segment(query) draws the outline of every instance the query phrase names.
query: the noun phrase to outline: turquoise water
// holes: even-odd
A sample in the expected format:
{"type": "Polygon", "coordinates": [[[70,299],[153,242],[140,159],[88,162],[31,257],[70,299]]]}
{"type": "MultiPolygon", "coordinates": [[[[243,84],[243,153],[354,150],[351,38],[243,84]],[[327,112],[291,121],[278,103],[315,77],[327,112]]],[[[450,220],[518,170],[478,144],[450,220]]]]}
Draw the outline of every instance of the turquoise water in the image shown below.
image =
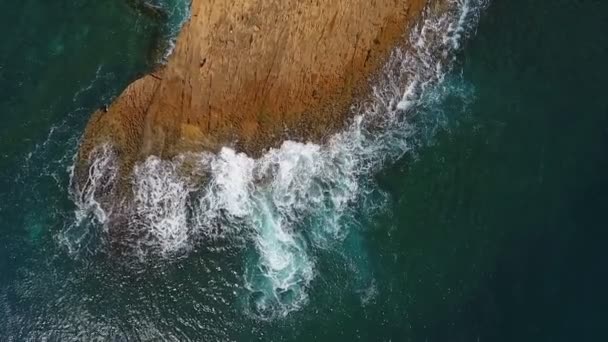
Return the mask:
{"type": "MultiPolygon", "coordinates": [[[[320,204],[295,227],[295,233],[276,248],[262,249],[250,242],[261,236],[276,237],[277,212],[287,208],[263,206],[274,201],[258,200],[255,207],[262,231],[243,230],[240,236],[198,243],[187,253],[168,259],[156,259],[134,268],[99,249],[101,232],[92,224],[74,227],[75,205],[69,196],[69,166],[90,111],[111,100],[132,79],[158,61],[165,48],[157,38],[170,36],[180,16],[174,16],[169,27],[132,9],[123,1],[63,1],[52,5],[35,0],[0,5],[0,20],[7,35],[0,56],[0,107],[4,120],[0,135],[0,333],[15,340],[93,340],[258,340],[281,341],[341,340],[388,341],[540,341],[605,340],[606,294],[605,213],[608,208],[608,153],[608,107],[602,85],[608,73],[604,62],[608,56],[608,6],[597,1],[554,1],[549,3],[494,0],[483,13],[474,37],[465,45],[452,72],[425,97],[412,121],[416,130],[404,156],[391,161],[370,177],[370,184],[357,183],[361,194],[338,224],[327,220],[340,203],[320,204]],[[256,273],[258,262],[275,251],[294,256],[295,264],[313,265],[312,276],[298,268],[301,279],[278,303],[287,303],[287,315],[269,316],[255,302],[260,300],[276,310],[266,272],[256,273]],[[258,291],[250,293],[245,285],[254,283],[258,291]]],[[[296,145],[314,157],[315,149],[296,145]]],[[[269,189],[255,196],[273,196],[269,189]]],[[[244,167],[249,162],[234,156],[244,167]]],[[[277,279],[290,279],[279,273],[277,279]]],[[[229,203],[240,203],[236,196],[229,203]]]]}

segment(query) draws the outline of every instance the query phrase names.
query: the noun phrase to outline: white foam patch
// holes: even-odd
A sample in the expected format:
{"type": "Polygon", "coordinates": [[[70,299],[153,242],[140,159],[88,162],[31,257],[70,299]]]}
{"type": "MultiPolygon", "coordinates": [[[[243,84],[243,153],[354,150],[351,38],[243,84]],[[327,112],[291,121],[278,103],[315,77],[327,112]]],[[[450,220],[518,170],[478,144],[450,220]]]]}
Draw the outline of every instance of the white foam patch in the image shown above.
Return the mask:
{"type": "Polygon", "coordinates": [[[104,229],[113,212],[113,207],[102,204],[109,194],[113,192],[115,181],[118,175],[118,165],[116,156],[110,144],[103,144],[92,150],[89,156],[89,166],[86,179],[77,181],[74,177],[75,167],[73,166],[68,169],[70,176],[70,196],[76,205],[75,220],[59,234],[58,239],[67,249],[69,253],[76,255],[84,249],[88,248],[87,243],[94,234],[90,227],[98,223],[104,229]]]}
{"type": "Polygon", "coordinates": [[[226,219],[233,218],[243,218],[251,212],[250,195],[253,179],[254,160],[243,154],[238,154],[234,151],[224,147],[216,158],[202,158],[200,167],[203,169],[208,168],[210,176],[209,184],[205,190],[205,194],[201,201],[201,209],[197,212],[208,214],[203,217],[199,217],[199,222],[203,226],[207,226],[209,222],[204,219],[214,218],[218,218],[220,214],[227,215],[226,219]]]}
{"type": "Polygon", "coordinates": [[[156,157],[149,157],[145,162],[135,167],[133,183],[133,205],[130,217],[134,220],[130,224],[137,237],[137,243],[141,244],[138,249],[142,258],[150,250],[156,251],[162,255],[168,255],[188,247],[189,237],[187,215],[187,201],[190,190],[186,178],[180,175],[178,170],[181,165],[177,162],[163,161],[156,157]]]}
{"type": "MultiPolygon", "coordinates": [[[[248,237],[255,251],[247,261],[244,287],[249,292],[246,311],[261,320],[281,317],[302,307],[308,299],[307,292],[315,275],[315,260],[311,253],[314,248],[329,249],[349,233],[342,222],[371,176],[387,162],[395,160],[412,149],[416,128],[409,119],[431,87],[441,83],[452,66],[463,39],[475,26],[484,0],[453,0],[449,10],[438,15],[427,10],[425,19],[412,33],[410,38],[411,48],[407,50],[396,49],[390,57],[369,100],[353,108],[351,124],[342,132],[335,135],[324,145],[285,141],[280,148],[270,150],[257,160],[225,147],[217,155],[206,153],[184,155],[171,161],[164,161],[152,156],[136,167],[133,176],[133,198],[129,212],[135,218],[136,244],[141,255],[154,254],[169,256],[176,252],[190,249],[195,241],[224,239],[230,241],[236,237],[248,237]],[[303,222],[314,218],[316,224],[306,226],[303,222]]],[[[93,212],[102,225],[111,213],[111,205],[102,208],[98,196],[99,179],[113,179],[115,171],[106,154],[102,153],[92,157],[89,181],[73,194],[80,211],[93,212]]]]}
{"type": "MultiPolygon", "coordinates": [[[[107,212],[100,203],[104,195],[112,192],[113,185],[118,173],[117,159],[110,145],[108,144],[103,144],[92,151],[89,156],[90,163],[86,181],[80,186],[71,186],[72,196],[76,203],[78,209],[76,212],[76,219],[79,223],[90,217],[97,219],[100,224],[106,223],[111,212],[107,212]]],[[[73,166],[69,172],[74,173],[73,166]]],[[[73,175],[71,179],[73,182],[73,175]]]]}

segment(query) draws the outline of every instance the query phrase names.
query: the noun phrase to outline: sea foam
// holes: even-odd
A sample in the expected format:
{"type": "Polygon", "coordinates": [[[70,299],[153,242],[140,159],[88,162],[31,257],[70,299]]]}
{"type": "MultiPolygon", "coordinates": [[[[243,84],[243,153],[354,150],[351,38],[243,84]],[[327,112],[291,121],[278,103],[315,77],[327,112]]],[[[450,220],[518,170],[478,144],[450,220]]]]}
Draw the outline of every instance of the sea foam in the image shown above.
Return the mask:
{"type": "Polygon", "coordinates": [[[226,147],[216,154],[204,153],[182,155],[172,160],[161,160],[153,155],[135,167],[132,177],[132,201],[104,206],[103,195],[116,179],[116,162],[110,145],[102,145],[92,153],[88,179],[81,185],[74,182],[72,197],[77,205],[77,222],[92,218],[102,226],[107,226],[111,215],[119,211],[133,220],[125,229],[134,231],[121,238],[129,239],[141,260],[151,255],[168,257],[189,251],[202,241],[244,241],[249,248],[243,278],[245,312],[258,319],[271,319],[284,316],[306,305],[309,290],[316,275],[314,249],[330,249],[341,242],[350,232],[343,219],[351,213],[352,205],[360,199],[370,182],[369,178],[386,163],[400,158],[415,146],[417,127],[411,120],[432,88],[442,83],[446,74],[452,69],[463,41],[475,27],[485,0],[452,0],[447,10],[437,13],[430,9],[425,10],[423,21],[412,31],[407,48],[395,48],[376,82],[371,98],[353,107],[351,124],[322,145],[289,141],[255,159],[226,147]]]}

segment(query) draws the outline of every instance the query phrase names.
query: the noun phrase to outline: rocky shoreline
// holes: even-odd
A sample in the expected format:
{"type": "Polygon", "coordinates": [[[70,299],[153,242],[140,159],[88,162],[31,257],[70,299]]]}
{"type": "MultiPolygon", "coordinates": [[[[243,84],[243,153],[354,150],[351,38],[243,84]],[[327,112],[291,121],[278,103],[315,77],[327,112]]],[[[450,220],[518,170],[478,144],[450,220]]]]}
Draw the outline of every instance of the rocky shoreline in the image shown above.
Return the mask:
{"type": "Polygon", "coordinates": [[[167,159],[186,152],[217,151],[225,145],[255,156],[287,139],[303,141],[320,141],[341,128],[348,116],[350,105],[371,92],[369,80],[384,64],[389,53],[396,46],[406,44],[409,30],[418,20],[429,0],[401,0],[351,1],[241,0],[230,2],[192,0],[191,16],[178,37],[175,49],[166,64],[134,82],[108,107],[95,112],[87,125],[79,151],[77,168],[85,172],[91,151],[101,144],[109,143],[120,160],[120,174],[129,174],[135,164],[151,155],[167,159]]]}

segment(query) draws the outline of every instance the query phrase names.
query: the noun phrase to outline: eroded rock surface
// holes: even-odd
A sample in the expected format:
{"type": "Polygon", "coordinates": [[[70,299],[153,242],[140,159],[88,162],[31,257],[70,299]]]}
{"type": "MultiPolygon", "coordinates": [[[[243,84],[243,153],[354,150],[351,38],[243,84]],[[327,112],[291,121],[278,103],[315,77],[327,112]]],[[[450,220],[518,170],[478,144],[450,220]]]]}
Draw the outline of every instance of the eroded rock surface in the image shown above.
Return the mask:
{"type": "Polygon", "coordinates": [[[80,150],[80,159],[85,160],[94,147],[106,142],[112,145],[120,159],[122,172],[127,173],[137,161],[153,154],[168,159],[182,152],[208,150],[216,151],[222,146],[231,146],[254,155],[266,148],[278,145],[286,138],[301,140],[320,140],[341,126],[353,100],[369,91],[368,79],[379,68],[392,48],[405,42],[408,30],[420,15],[426,0],[236,0],[232,1],[192,0],[191,18],[180,33],[175,50],[165,66],[132,83],[108,109],[95,112],[87,127],[80,150]]]}

